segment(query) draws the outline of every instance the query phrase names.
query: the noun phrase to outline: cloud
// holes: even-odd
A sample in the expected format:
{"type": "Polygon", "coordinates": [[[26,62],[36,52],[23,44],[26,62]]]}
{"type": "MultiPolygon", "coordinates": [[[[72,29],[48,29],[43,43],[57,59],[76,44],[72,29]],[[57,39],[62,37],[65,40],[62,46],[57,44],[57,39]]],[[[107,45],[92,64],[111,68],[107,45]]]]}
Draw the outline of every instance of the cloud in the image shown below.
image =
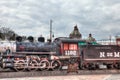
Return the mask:
{"type": "Polygon", "coordinates": [[[55,37],[66,36],[68,36],[73,29],[73,27],[77,24],[81,33],[85,39],[87,37],[89,33],[93,33],[94,37],[98,39],[101,39],[106,37],[102,35],[104,35],[108,36],[112,34],[113,36],[119,32],[120,18],[120,8],[119,10],[120,4],[120,0],[110,0],[112,1],[106,0],[62,0],[8,0],[1,0],[0,3],[0,25],[4,25],[13,29],[17,33],[21,35],[24,35],[22,34],[29,36],[29,35],[38,36],[42,34],[44,36],[48,38],[49,37],[49,33],[50,19],[54,20],[53,21],[53,31],[55,35],[55,37]]]}

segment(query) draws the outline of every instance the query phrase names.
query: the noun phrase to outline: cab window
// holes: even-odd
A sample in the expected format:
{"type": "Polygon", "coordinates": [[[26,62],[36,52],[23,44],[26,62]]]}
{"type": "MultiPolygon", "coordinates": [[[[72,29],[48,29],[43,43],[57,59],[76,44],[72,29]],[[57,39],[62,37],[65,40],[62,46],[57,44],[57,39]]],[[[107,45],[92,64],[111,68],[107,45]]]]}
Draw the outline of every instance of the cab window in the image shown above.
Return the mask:
{"type": "Polygon", "coordinates": [[[68,50],[69,48],[68,44],[66,44],[68,43],[64,44],[64,50],[68,50]]]}
{"type": "Polygon", "coordinates": [[[77,44],[64,43],[64,47],[63,45],[64,49],[65,50],[77,50],[77,44]]]}
{"type": "Polygon", "coordinates": [[[69,50],[77,50],[77,44],[69,44],[69,50]]]}

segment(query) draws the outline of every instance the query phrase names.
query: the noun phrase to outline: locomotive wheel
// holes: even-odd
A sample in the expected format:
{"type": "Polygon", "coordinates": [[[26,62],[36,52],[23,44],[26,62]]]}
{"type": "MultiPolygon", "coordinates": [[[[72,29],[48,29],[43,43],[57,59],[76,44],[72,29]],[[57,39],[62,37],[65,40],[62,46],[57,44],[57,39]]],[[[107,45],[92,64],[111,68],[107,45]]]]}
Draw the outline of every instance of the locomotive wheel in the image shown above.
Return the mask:
{"type": "Polygon", "coordinates": [[[17,71],[24,71],[25,69],[25,62],[23,61],[17,61],[15,64],[14,69],[17,71]]]}
{"type": "Polygon", "coordinates": [[[113,68],[120,69],[120,64],[118,63],[117,63],[113,66],[115,67],[113,68]]]}
{"type": "Polygon", "coordinates": [[[83,64],[83,69],[86,69],[84,70],[89,69],[89,64],[85,64],[84,66],[83,64]]]}
{"type": "Polygon", "coordinates": [[[41,71],[42,70],[43,71],[44,70],[48,70],[50,66],[50,64],[48,60],[42,60],[39,65],[41,71]]]}
{"type": "Polygon", "coordinates": [[[107,64],[107,69],[112,69],[113,67],[113,65],[109,64],[107,64]]]}
{"type": "Polygon", "coordinates": [[[28,69],[30,71],[34,71],[38,70],[38,62],[36,60],[32,60],[29,64],[28,69]]]}
{"type": "Polygon", "coordinates": [[[84,69],[91,70],[95,70],[96,68],[95,64],[89,63],[85,65],[84,64],[84,69]]]}
{"type": "Polygon", "coordinates": [[[61,62],[58,60],[53,60],[51,63],[52,70],[60,70],[61,68],[61,62]]]}

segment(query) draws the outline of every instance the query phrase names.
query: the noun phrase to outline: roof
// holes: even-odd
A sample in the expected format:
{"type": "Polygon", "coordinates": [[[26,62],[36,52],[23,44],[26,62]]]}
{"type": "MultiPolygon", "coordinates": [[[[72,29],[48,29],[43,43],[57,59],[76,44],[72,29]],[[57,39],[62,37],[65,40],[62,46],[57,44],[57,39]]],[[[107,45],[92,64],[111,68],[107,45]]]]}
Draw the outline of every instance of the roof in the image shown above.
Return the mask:
{"type": "Polygon", "coordinates": [[[58,37],[60,38],[55,38],[58,40],[62,42],[72,42],[70,43],[75,42],[84,41],[86,40],[77,39],[65,37],[58,37]]]}

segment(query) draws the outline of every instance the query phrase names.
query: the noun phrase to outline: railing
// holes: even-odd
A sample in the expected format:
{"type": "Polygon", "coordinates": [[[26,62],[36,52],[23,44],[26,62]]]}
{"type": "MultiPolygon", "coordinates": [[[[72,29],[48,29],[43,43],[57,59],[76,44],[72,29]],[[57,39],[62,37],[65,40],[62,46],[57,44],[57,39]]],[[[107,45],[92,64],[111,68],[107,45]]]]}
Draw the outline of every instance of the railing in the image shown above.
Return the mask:
{"type": "Polygon", "coordinates": [[[116,40],[100,40],[96,42],[100,44],[103,45],[117,45],[116,40]]]}

